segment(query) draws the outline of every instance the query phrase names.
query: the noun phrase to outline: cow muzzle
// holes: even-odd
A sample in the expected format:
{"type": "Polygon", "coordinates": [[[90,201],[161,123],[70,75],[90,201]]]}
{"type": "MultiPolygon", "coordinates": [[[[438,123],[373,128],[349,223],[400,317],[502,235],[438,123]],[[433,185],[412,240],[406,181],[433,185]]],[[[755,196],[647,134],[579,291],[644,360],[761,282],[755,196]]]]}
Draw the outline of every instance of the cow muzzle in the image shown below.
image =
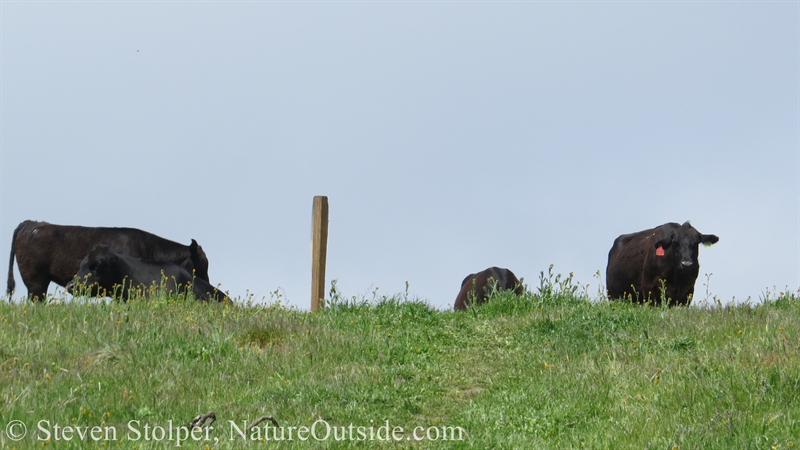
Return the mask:
{"type": "Polygon", "coordinates": [[[681,266],[682,268],[686,268],[690,267],[694,264],[693,261],[689,260],[684,260],[682,261],[681,262],[681,266]]]}

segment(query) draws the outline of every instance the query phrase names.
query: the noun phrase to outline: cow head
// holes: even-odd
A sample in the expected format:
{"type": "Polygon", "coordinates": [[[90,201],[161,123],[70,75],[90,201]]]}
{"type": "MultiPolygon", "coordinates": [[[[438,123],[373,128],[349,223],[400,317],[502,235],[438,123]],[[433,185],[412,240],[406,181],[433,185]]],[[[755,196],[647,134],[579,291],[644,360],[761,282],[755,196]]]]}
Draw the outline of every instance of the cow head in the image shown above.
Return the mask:
{"type": "MultiPolygon", "coordinates": [[[[82,283],[87,290],[86,294],[93,296],[102,296],[109,295],[123,283],[125,275],[123,273],[124,264],[119,257],[119,256],[110,251],[108,246],[104,245],[96,245],[81,262],[76,277],[79,283],[82,283]]],[[[75,286],[71,280],[66,287],[67,291],[72,294],[75,286]]]]}
{"type": "Polygon", "coordinates": [[[209,262],[205,253],[200,245],[193,239],[192,240],[189,248],[190,254],[191,266],[187,264],[182,265],[190,274],[193,273],[198,278],[209,281],[208,268],[209,262]]]}
{"type": "Polygon", "coordinates": [[[678,227],[676,223],[671,227],[666,226],[659,227],[656,233],[657,237],[654,245],[656,258],[664,258],[668,261],[676,264],[679,270],[695,268],[698,262],[698,245],[701,243],[708,246],[718,242],[719,238],[715,235],[711,234],[707,235],[701,233],[691,226],[688,221],[678,227]]]}

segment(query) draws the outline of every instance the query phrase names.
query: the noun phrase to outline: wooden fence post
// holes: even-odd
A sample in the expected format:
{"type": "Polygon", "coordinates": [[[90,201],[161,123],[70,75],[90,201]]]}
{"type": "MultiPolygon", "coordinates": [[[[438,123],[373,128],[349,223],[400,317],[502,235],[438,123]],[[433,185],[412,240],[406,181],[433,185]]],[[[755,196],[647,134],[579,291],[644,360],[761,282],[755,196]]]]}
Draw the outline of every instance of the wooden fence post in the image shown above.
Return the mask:
{"type": "Polygon", "coordinates": [[[312,223],[312,288],[311,311],[315,311],[324,306],[325,275],[328,231],[329,209],[327,196],[315,196],[313,200],[312,223]]]}

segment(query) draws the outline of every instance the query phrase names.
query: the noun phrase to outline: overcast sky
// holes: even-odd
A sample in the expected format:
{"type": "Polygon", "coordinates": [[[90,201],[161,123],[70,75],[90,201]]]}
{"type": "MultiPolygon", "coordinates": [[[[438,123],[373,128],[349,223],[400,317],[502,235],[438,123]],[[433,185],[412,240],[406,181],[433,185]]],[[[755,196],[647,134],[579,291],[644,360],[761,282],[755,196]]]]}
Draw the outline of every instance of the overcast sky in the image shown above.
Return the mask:
{"type": "MultiPolygon", "coordinates": [[[[550,264],[597,290],[596,270],[605,275],[608,251],[617,235],[689,219],[700,232],[720,236],[719,244],[702,249],[695,299],[706,298],[705,273],[711,273],[710,292],[725,301],[759,298],[767,288],[800,288],[800,38],[798,2],[5,2],[1,3],[0,273],[6,276],[12,231],[23,219],[71,225],[136,227],[185,244],[196,238],[209,256],[211,281],[239,297],[251,292],[259,299],[280,288],[289,303],[306,309],[310,302],[310,232],[313,195],[328,195],[330,206],[328,273],[345,296],[398,293],[410,282],[410,294],[441,308],[451,308],[464,276],[491,266],[508,267],[533,288],[550,264]]],[[[17,296],[27,292],[17,271],[17,296]]]]}

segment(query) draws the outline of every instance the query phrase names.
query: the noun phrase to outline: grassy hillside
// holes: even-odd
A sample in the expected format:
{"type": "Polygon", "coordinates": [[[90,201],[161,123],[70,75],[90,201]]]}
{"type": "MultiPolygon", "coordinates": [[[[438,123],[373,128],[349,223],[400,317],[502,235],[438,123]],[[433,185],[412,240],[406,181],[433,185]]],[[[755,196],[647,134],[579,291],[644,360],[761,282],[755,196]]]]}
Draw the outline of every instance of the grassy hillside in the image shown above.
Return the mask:
{"type": "Polygon", "coordinates": [[[79,300],[44,305],[0,303],[0,428],[0,447],[15,448],[216,448],[276,447],[257,441],[281,436],[269,420],[246,432],[247,425],[268,414],[284,429],[280,448],[720,448],[796,448],[800,443],[800,297],[789,293],[772,294],[763,305],[710,308],[650,308],[619,302],[591,301],[566,278],[543,276],[539,287],[520,297],[500,293],[484,306],[459,313],[438,311],[408,298],[344,299],[333,289],[330,308],[313,314],[279,305],[234,307],[172,298],[107,303],[79,300]],[[212,429],[187,437],[188,429],[175,428],[210,410],[217,415],[212,429]],[[315,425],[317,438],[331,432],[322,443],[300,428],[315,425]],[[28,428],[20,442],[10,439],[22,429],[17,419],[28,428]],[[79,438],[97,426],[94,437],[79,438]]]}

